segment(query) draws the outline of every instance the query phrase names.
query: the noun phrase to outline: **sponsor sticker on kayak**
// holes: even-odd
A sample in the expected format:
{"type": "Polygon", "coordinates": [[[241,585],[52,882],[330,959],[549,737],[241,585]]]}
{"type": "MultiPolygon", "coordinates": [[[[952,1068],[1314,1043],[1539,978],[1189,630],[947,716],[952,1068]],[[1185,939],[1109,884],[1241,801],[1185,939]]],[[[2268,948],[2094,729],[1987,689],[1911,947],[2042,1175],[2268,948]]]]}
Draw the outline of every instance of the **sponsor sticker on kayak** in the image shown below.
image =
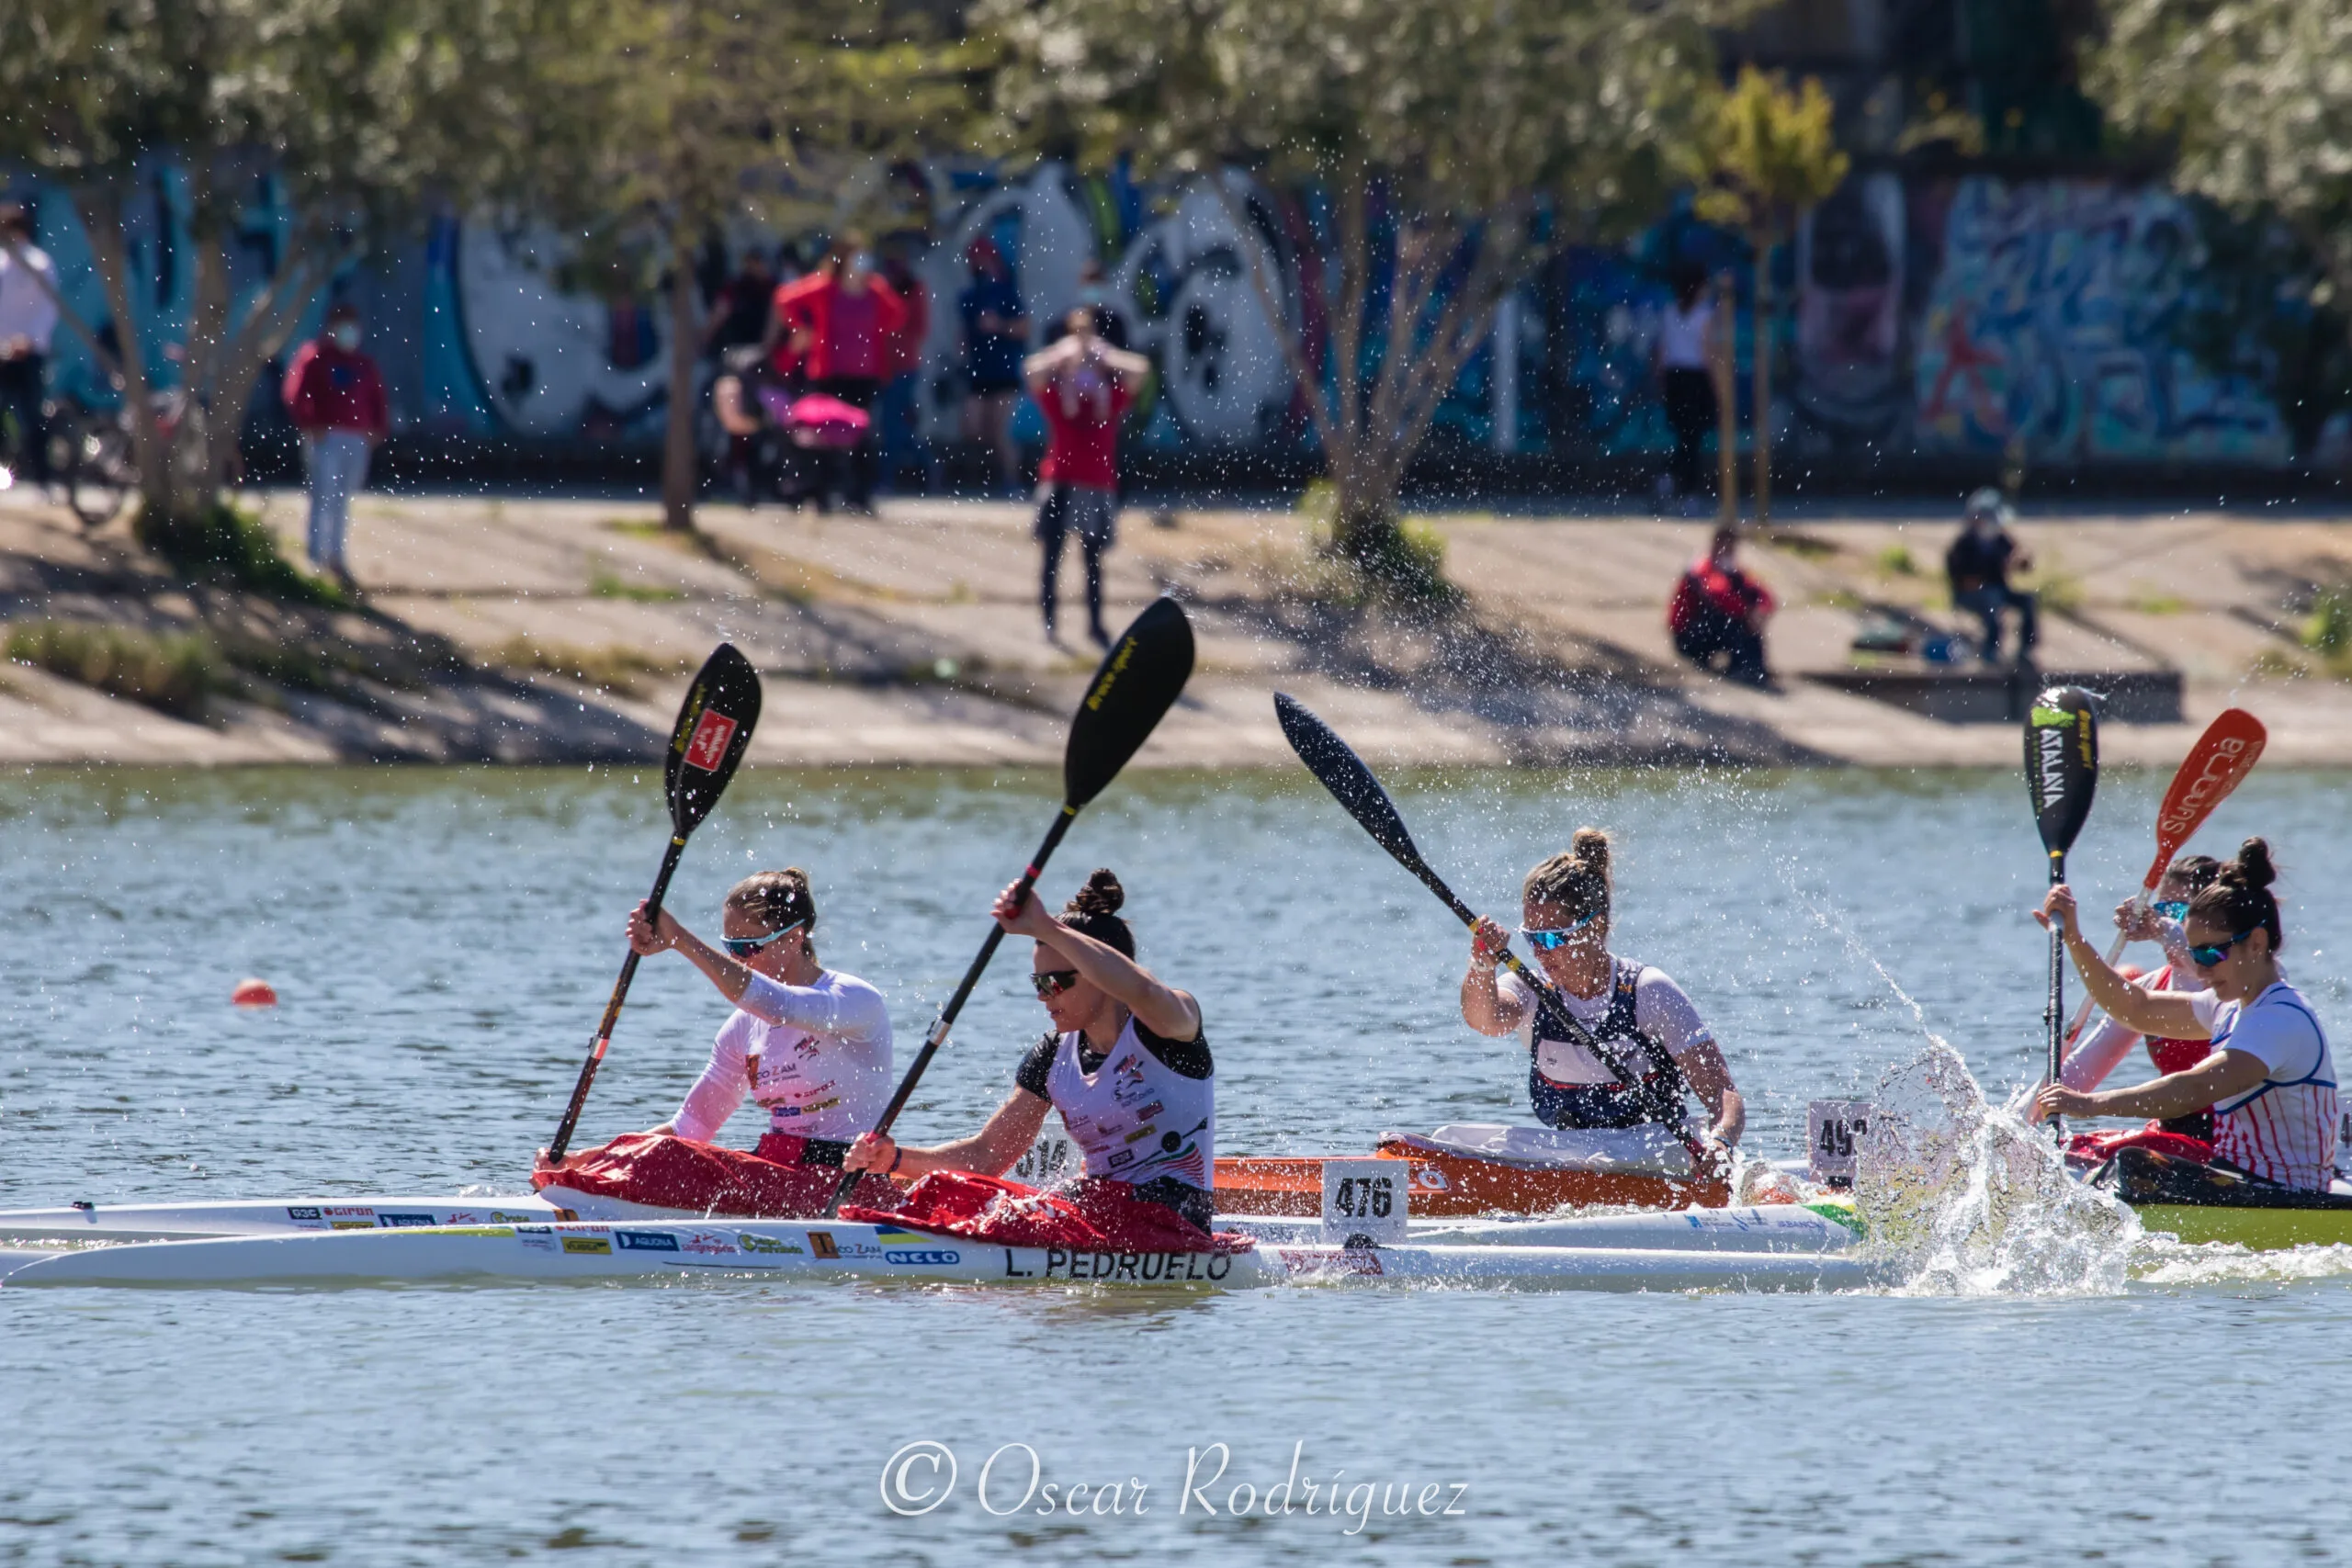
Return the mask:
{"type": "MultiPolygon", "coordinates": [[[[806,1255],[806,1249],[784,1239],[749,1233],[740,1233],[736,1238],[742,1252],[749,1254],[775,1254],[806,1255]]],[[[831,1250],[831,1238],[827,1235],[818,1247],[820,1257],[838,1256],[831,1250]]],[[[810,1233],[811,1243],[816,1245],[821,1233],[810,1233]]],[[[700,1250],[691,1246],[687,1250],[700,1250]]]]}
{"type": "Polygon", "coordinates": [[[713,709],[706,709],[695,728],[684,753],[684,761],[689,765],[705,772],[715,772],[724,758],[730,741],[738,727],[736,721],[713,709]]]}
{"type": "Polygon", "coordinates": [[[622,1250],[680,1251],[680,1244],[676,1235],[664,1232],[616,1230],[615,1237],[622,1250]]]}
{"type": "Polygon", "coordinates": [[[432,1226],[443,1223],[435,1216],[429,1213],[382,1213],[377,1216],[380,1226],[387,1228],[423,1226],[432,1226]]]}
{"type": "Polygon", "coordinates": [[[888,1249],[884,1254],[885,1261],[895,1265],[949,1266],[960,1262],[960,1253],[954,1249],[932,1248],[928,1249],[888,1249]]]}
{"type": "Polygon", "coordinates": [[[316,1206],[296,1206],[290,1205],[286,1209],[289,1220],[299,1224],[303,1223],[316,1224],[322,1219],[321,1209],[316,1206]]]}
{"type": "Polygon", "coordinates": [[[609,1255],[613,1252],[612,1243],[604,1236],[567,1236],[562,1238],[562,1249],[568,1254],[609,1255]]]}

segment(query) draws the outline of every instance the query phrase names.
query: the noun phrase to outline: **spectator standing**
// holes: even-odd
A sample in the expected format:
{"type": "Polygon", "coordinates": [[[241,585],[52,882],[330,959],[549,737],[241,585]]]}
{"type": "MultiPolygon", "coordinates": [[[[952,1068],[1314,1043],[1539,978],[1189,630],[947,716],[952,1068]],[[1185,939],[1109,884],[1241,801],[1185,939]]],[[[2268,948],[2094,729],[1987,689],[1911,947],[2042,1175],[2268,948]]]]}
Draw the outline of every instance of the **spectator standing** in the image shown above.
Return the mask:
{"type": "Polygon", "coordinates": [[[1047,641],[1057,639],[1057,575],[1066,534],[1078,534],[1084,563],[1090,637],[1107,649],[1109,639],[1102,619],[1102,558],[1113,540],[1117,505],[1116,445],[1120,420],[1150,368],[1143,357],[1107,345],[1096,333],[1093,311],[1081,305],[1066,317],[1067,335],[1024,363],[1024,379],[1047,424],[1048,441],[1039,475],[1036,534],[1042,547],[1041,605],[1047,641]]]}
{"type": "Polygon", "coordinates": [[[44,488],[50,481],[45,416],[46,368],[59,312],[54,293],[55,273],[51,258],[34,244],[31,222],[21,205],[0,204],[0,414],[15,413],[22,448],[19,458],[26,479],[44,488]]]}
{"type": "Polygon", "coordinates": [[[1704,486],[1703,446],[1718,417],[1715,387],[1709,361],[1709,338],[1714,325],[1714,305],[1707,297],[1704,269],[1682,262],[1672,272],[1673,299],[1665,310],[1653,348],[1653,367],[1674,442],[1670,468],[1658,485],[1661,507],[1679,497],[1685,506],[1704,486]]]}
{"type": "Polygon", "coordinates": [[[1721,672],[1730,679],[1772,690],[1776,685],[1766,665],[1762,637],[1763,625],[1775,607],[1770,592],[1736,565],[1737,533],[1727,526],[1714,530],[1707,555],[1687,570],[1679,581],[1668,608],[1668,622],[1678,652],[1702,669],[1715,671],[1721,659],[1721,672]]]}
{"type": "Polygon", "coordinates": [[[1023,380],[1023,351],[1030,327],[1009,267],[995,242],[982,235],[972,242],[965,255],[973,276],[958,299],[958,312],[964,335],[967,399],[965,406],[966,435],[986,445],[997,459],[1003,493],[1018,494],[1020,486],[1020,456],[1011,432],[1015,402],[1023,380]]]}
{"type": "Polygon", "coordinates": [[[936,461],[919,429],[923,346],[930,329],[930,295],[901,244],[885,250],[881,268],[883,281],[901,299],[906,311],[900,325],[886,336],[885,377],[877,419],[883,484],[894,490],[909,455],[920,453],[924,462],[927,490],[937,490],[936,461]]]}
{"type": "Polygon", "coordinates": [[[302,438],[309,480],[308,548],[311,563],[347,588],[355,586],[345,555],[350,497],[364,485],[371,449],[390,433],[389,407],[380,371],[373,358],[362,351],[358,311],[346,301],[330,307],[319,335],[299,348],[282,383],[282,401],[302,438]]]}
{"type": "MultiPolygon", "coordinates": [[[[776,289],[771,338],[783,334],[814,389],[870,414],[877,403],[886,375],[888,337],[905,323],[907,310],[898,295],[875,271],[875,259],[862,236],[851,234],[834,242],[814,273],[776,289]]],[[[845,504],[856,510],[870,510],[875,479],[875,446],[870,434],[840,454],[837,476],[845,504]]]]}
{"type": "Polygon", "coordinates": [[[777,283],[765,253],[756,247],[746,252],[737,272],[718,291],[702,344],[705,356],[718,361],[730,348],[762,344],[767,339],[777,283]]]}
{"type": "Polygon", "coordinates": [[[1998,490],[1988,487],[1974,491],[1965,502],[1963,528],[1947,553],[1946,566],[1954,608],[1974,612],[1983,626],[1982,659],[1987,663],[1997,663],[2002,637],[2001,611],[2015,607],[2018,617],[2018,664],[2030,666],[2038,637],[2037,600],[2033,592],[2014,589],[2007,581],[2010,570],[2030,570],[2031,563],[2007,529],[2016,517],[1998,490]]]}

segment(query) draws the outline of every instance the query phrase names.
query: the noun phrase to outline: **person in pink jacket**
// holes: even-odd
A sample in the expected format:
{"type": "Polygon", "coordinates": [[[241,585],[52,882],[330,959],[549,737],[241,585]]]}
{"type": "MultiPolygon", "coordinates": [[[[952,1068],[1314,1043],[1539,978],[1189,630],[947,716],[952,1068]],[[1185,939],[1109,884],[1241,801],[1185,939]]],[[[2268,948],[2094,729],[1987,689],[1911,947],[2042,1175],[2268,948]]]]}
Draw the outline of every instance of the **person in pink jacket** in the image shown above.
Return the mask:
{"type": "Polygon", "coordinates": [[[350,495],[364,485],[370,451],[390,432],[389,406],[380,372],[373,358],[359,349],[361,338],[357,311],[349,303],[338,303],[329,309],[320,335],[299,348],[284,378],[281,399],[302,437],[309,481],[308,551],[313,565],[346,587],[354,586],[344,554],[350,495]]]}

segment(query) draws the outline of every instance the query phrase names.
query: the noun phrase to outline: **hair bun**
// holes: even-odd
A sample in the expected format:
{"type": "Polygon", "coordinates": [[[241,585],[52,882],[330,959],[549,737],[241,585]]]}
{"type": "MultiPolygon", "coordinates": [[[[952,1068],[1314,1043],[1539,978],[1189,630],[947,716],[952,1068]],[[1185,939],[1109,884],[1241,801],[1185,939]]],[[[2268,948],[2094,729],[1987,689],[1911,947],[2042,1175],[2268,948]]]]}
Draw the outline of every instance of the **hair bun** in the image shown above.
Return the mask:
{"type": "Polygon", "coordinates": [[[1573,833],[1571,840],[1571,854],[1589,872],[1605,881],[1611,880],[1611,840],[1608,833],[1597,828],[1580,827],[1573,833]]]}
{"type": "Polygon", "coordinates": [[[1107,868],[1097,868],[1067,904],[1065,913],[1080,917],[1115,914],[1124,905],[1124,890],[1116,875],[1107,868]]]}
{"type": "Polygon", "coordinates": [[[2267,841],[2258,837],[2245,840],[2233,862],[2223,866],[2220,874],[2221,880],[2254,889],[2267,888],[2276,880],[2276,872],[2267,841]]]}

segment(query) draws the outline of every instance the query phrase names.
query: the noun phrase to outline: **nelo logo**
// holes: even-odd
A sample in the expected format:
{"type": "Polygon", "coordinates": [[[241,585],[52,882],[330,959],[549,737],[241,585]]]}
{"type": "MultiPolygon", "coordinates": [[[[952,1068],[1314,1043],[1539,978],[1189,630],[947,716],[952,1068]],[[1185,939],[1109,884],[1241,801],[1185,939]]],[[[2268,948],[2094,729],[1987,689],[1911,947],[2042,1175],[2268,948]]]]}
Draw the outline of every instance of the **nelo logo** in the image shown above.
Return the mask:
{"type": "Polygon", "coordinates": [[[706,709],[696,725],[684,752],[684,761],[689,765],[705,772],[715,772],[723,759],[738,726],[735,721],[714,709],[706,709]]]}

